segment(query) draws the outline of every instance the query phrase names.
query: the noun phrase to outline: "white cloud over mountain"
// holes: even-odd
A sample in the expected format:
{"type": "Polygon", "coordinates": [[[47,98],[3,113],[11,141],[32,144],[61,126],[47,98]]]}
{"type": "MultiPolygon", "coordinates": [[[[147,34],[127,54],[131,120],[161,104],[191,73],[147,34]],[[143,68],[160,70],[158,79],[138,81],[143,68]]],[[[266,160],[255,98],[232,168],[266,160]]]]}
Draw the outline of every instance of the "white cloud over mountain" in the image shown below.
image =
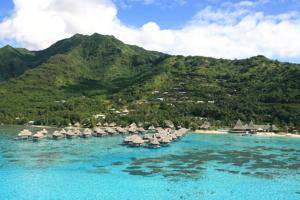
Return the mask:
{"type": "Polygon", "coordinates": [[[162,29],[154,22],[150,22],[140,27],[130,27],[122,23],[117,16],[117,9],[114,3],[110,0],[14,0],[15,7],[13,13],[4,19],[0,24],[0,40],[15,40],[21,45],[30,49],[41,49],[47,47],[58,40],[71,36],[76,33],[89,34],[96,33],[113,35],[126,43],[139,45],[147,49],[162,51],[172,54],[195,55],[229,58],[242,58],[260,54],[275,58],[291,59],[300,58],[300,14],[296,12],[283,13],[279,15],[267,15],[261,12],[256,12],[249,8],[254,5],[249,1],[245,1],[232,5],[225,5],[218,9],[207,7],[196,14],[193,19],[180,29],[162,29]]]}

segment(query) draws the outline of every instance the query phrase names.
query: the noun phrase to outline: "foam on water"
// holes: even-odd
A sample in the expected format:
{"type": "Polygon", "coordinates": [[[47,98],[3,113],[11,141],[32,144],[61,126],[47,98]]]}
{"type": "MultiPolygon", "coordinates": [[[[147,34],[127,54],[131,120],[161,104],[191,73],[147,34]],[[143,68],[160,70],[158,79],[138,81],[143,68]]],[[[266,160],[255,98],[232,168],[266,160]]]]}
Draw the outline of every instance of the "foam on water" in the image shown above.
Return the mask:
{"type": "Polygon", "coordinates": [[[269,200],[281,199],[293,200],[300,199],[300,139],[289,138],[244,137],[233,135],[208,135],[190,134],[183,139],[174,143],[168,147],[157,149],[131,148],[121,145],[123,137],[116,137],[62,140],[57,141],[45,140],[39,142],[21,141],[14,141],[14,137],[21,127],[1,127],[0,132],[0,200],[26,200],[37,199],[46,200],[107,199],[111,200],[118,199],[143,199],[147,200],[158,199],[232,199],[253,199],[269,200]]]}

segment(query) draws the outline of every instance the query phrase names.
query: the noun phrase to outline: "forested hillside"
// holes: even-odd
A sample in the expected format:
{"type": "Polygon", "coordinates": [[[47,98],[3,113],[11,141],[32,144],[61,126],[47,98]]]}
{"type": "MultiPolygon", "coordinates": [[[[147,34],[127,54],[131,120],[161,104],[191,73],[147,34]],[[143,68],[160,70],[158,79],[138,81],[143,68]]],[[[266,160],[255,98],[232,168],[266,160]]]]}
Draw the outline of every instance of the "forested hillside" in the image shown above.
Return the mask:
{"type": "Polygon", "coordinates": [[[18,123],[22,124],[32,120],[37,124],[58,125],[65,125],[79,121],[86,124],[94,124],[97,120],[122,123],[141,122],[160,124],[166,119],[172,120],[177,124],[191,125],[196,126],[207,119],[216,125],[231,125],[236,119],[253,120],[257,122],[274,123],[283,126],[300,126],[300,65],[278,62],[259,56],[241,60],[230,60],[201,57],[194,57],[172,56],[157,52],[147,51],[141,48],[125,44],[111,36],[105,36],[97,34],[86,36],[77,34],[71,38],[60,41],[45,50],[32,52],[25,49],[17,49],[7,46],[0,49],[0,123],[13,124],[18,123]]]}

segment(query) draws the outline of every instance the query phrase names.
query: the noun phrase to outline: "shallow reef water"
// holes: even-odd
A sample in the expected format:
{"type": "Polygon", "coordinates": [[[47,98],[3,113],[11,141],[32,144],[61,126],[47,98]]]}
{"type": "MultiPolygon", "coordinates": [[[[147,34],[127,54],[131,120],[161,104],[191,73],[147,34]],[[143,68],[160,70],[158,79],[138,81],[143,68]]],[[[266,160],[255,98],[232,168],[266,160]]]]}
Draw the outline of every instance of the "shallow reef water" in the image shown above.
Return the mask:
{"type": "Polygon", "coordinates": [[[94,199],[143,199],[147,200],[158,199],[185,199],[189,200],[198,199],[241,199],[292,200],[300,199],[300,139],[290,138],[246,137],[235,135],[225,135],[189,134],[182,139],[173,143],[169,146],[158,149],[132,148],[122,145],[122,136],[112,137],[64,140],[55,141],[46,139],[38,142],[24,141],[16,141],[12,139],[22,127],[7,127],[1,126],[0,131],[0,200],[39,199],[43,200],[94,199]]]}

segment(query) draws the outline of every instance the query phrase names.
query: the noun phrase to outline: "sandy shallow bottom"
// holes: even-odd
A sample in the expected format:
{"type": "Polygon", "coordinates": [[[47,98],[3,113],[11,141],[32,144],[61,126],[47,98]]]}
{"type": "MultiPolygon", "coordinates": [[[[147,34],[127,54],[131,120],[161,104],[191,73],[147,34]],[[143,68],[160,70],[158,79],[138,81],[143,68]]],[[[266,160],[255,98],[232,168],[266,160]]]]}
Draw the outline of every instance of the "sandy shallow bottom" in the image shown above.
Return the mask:
{"type": "Polygon", "coordinates": [[[44,140],[39,142],[21,141],[12,140],[20,128],[10,127],[1,127],[0,133],[0,200],[30,200],[34,199],[49,200],[66,200],[99,199],[103,200],[136,199],[151,200],[155,199],[188,200],[201,199],[222,200],[226,199],[235,200],[245,199],[252,200],[295,200],[300,199],[300,139],[285,137],[263,137],[259,136],[247,137],[230,134],[189,134],[184,138],[168,147],[157,149],[131,148],[121,145],[122,137],[93,138],[55,141],[51,140],[44,140]]]}

